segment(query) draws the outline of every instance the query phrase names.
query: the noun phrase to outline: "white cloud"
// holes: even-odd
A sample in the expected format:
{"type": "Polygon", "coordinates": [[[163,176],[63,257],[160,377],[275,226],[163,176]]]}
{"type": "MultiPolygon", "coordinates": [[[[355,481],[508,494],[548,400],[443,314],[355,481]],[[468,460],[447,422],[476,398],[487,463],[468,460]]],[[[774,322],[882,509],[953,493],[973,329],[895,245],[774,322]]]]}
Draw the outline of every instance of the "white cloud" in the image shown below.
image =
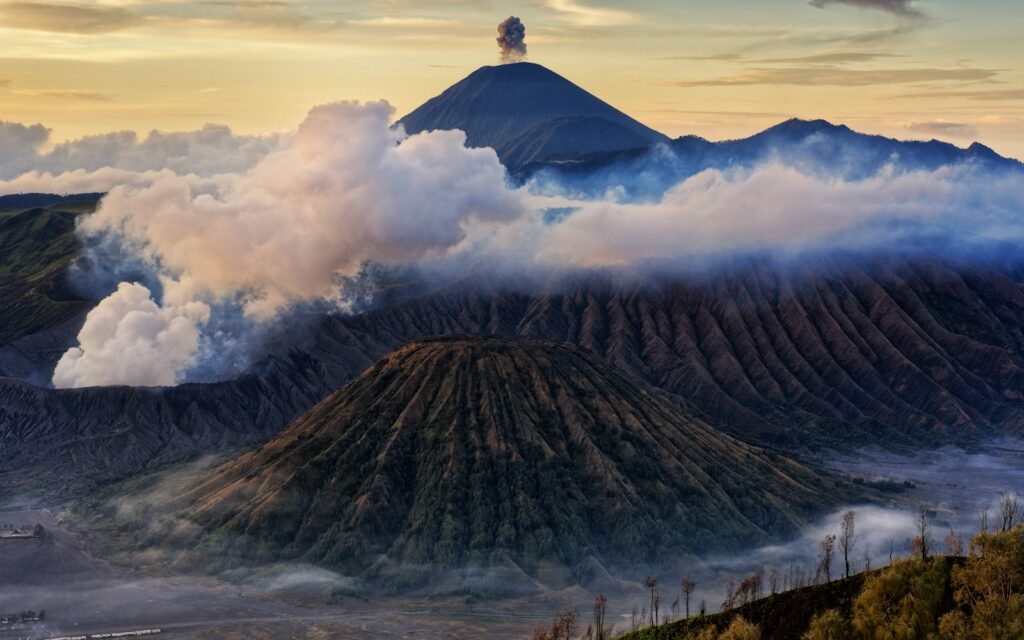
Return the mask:
{"type": "MultiPolygon", "coordinates": [[[[135,172],[157,171],[167,169],[183,175],[192,174],[206,177],[222,173],[241,172],[253,166],[281,143],[282,135],[255,136],[235,135],[227,126],[209,125],[194,131],[166,133],[154,130],[141,139],[132,130],[93,135],[50,146],[50,130],[39,124],[28,126],[18,123],[0,121],[0,180],[12,181],[28,173],[57,175],[78,171],[82,183],[87,174],[112,169],[135,172]]],[[[0,189],[10,193],[14,187],[4,182],[0,189]]],[[[96,176],[98,187],[107,184],[101,176],[96,176]]]]}
{"type": "Polygon", "coordinates": [[[546,7],[563,15],[573,23],[582,26],[613,26],[631,24],[637,21],[637,16],[630,12],[622,10],[591,6],[577,0],[542,0],[542,4],[546,7]]]}
{"type": "Polygon", "coordinates": [[[811,175],[775,161],[748,171],[723,172],[710,169],[679,183],[654,204],[624,204],[610,200],[576,203],[576,210],[563,222],[541,232],[518,226],[505,233],[499,242],[518,261],[525,238],[530,238],[530,260],[552,266],[577,267],[627,266],[654,260],[670,261],[746,252],[794,254],[819,249],[856,249],[883,247],[897,251],[912,250],[912,246],[899,246],[901,240],[923,231],[957,237],[957,244],[966,249],[972,242],[1021,240],[1024,236],[1020,215],[1024,210],[1024,176],[1019,172],[992,175],[968,165],[942,167],[938,170],[901,173],[885,171],[861,181],[811,175]]]}

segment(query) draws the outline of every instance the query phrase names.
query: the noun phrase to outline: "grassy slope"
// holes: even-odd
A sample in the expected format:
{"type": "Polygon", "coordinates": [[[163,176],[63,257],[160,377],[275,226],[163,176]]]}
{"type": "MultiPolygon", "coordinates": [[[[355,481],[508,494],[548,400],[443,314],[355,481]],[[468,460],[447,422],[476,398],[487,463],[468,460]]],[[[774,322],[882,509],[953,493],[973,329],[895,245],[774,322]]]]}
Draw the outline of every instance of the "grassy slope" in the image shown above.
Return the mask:
{"type": "MultiPolygon", "coordinates": [[[[748,621],[761,627],[761,640],[798,640],[807,629],[813,617],[830,609],[837,609],[849,618],[855,600],[861,591],[868,573],[861,573],[846,579],[835,580],[829,584],[815,585],[801,588],[766,597],[730,611],[687,619],[642,630],[634,634],[627,634],[622,640],[682,640],[696,635],[706,627],[715,626],[720,633],[728,626],[734,617],[741,615],[748,621]]],[[[955,561],[949,558],[934,558],[945,564],[947,571],[951,571],[955,561]]],[[[948,605],[952,607],[952,592],[947,594],[948,605]]]]}
{"type": "Polygon", "coordinates": [[[74,233],[76,215],[93,209],[94,203],[85,201],[63,203],[44,208],[0,211],[0,301],[0,346],[20,337],[45,329],[67,319],[83,309],[85,303],[71,291],[66,282],[66,272],[81,247],[74,233]]]}

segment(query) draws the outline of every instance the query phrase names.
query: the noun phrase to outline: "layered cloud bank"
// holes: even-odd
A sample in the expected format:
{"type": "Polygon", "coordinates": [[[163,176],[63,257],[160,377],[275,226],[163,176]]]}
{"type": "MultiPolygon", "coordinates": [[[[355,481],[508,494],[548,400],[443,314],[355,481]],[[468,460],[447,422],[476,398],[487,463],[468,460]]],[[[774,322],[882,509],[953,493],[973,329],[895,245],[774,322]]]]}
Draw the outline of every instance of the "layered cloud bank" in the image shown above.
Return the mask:
{"type": "Polygon", "coordinates": [[[28,126],[18,123],[0,121],[0,179],[9,180],[20,177],[25,181],[74,172],[81,176],[94,172],[120,170],[126,173],[167,170],[182,174],[209,176],[221,173],[246,171],[282,142],[282,135],[256,136],[235,135],[226,126],[208,125],[197,131],[167,133],[154,130],[141,140],[135,132],[123,131],[91,136],[56,144],[50,142],[51,131],[40,124],[28,126]]]}
{"type": "Polygon", "coordinates": [[[477,265],[514,274],[599,267],[668,268],[744,253],[769,253],[789,258],[824,249],[908,251],[928,240],[927,249],[946,251],[1024,238],[1024,172],[992,172],[971,161],[916,172],[890,164],[864,178],[791,163],[777,156],[750,167],[705,170],[641,197],[625,196],[620,188],[585,198],[550,183],[513,187],[492,149],[467,149],[461,131],[431,132],[408,137],[390,125],[393,112],[388,104],[343,102],[314,108],[295,132],[269,139],[237,138],[214,127],[190,134],[165,134],[110,147],[117,151],[84,153],[99,143],[78,141],[62,151],[41,152],[45,128],[0,125],[0,171],[15,177],[0,182],[0,191],[109,191],[96,213],[82,220],[78,231],[88,246],[116,245],[124,259],[143,264],[150,271],[149,288],[124,282],[90,314],[76,347],[62,358],[52,381],[60,387],[106,384],[163,385],[185,381],[205,354],[216,353],[218,342],[247,343],[223,328],[240,324],[223,319],[232,313],[249,325],[266,325],[296,303],[340,304],[346,283],[369,264],[424,268],[440,279],[461,277],[477,265]],[[16,175],[20,153],[29,153],[30,172],[16,175]]]}
{"type": "Polygon", "coordinates": [[[636,265],[644,262],[689,260],[747,252],[767,252],[788,257],[823,248],[851,250],[874,249],[909,251],[920,244],[902,242],[929,237],[955,241],[962,248],[993,241],[1018,241],[1024,239],[1024,226],[1019,216],[1024,210],[1024,179],[1018,174],[989,175],[968,165],[944,167],[932,172],[884,173],[862,180],[831,179],[812,176],[775,160],[750,171],[728,172],[706,170],[671,189],[654,204],[624,204],[607,200],[584,203],[562,223],[552,226],[536,244],[536,260],[567,267],[636,265]]]}

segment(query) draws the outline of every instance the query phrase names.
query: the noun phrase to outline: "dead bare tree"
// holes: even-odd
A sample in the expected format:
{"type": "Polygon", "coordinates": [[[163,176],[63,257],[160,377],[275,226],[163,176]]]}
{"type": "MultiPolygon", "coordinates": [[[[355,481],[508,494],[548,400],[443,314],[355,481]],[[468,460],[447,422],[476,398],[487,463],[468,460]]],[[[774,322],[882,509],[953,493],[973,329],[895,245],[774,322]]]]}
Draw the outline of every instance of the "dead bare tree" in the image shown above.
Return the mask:
{"type": "Polygon", "coordinates": [[[855,511],[849,510],[843,514],[839,539],[840,548],[843,554],[845,569],[845,578],[851,576],[850,565],[850,553],[855,544],[855,511]]]}
{"type": "Polygon", "coordinates": [[[542,628],[536,628],[530,640],[573,640],[579,630],[580,612],[574,607],[558,613],[548,629],[542,628]]]}
{"type": "Polygon", "coordinates": [[[988,533],[989,525],[989,511],[987,508],[983,508],[983,509],[979,511],[979,532],[984,534],[988,533]]]}
{"type": "Polygon", "coordinates": [[[959,557],[963,556],[964,544],[961,536],[951,528],[948,532],[945,541],[948,555],[955,557],[959,557]]]}
{"type": "Polygon", "coordinates": [[[656,625],[656,594],[657,580],[652,576],[646,576],[644,582],[644,586],[650,590],[650,619],[651,625],[656,625]]]}
{"type": "Polygon", "coordinates": [[[635,634],[639,631],[640,627],[639,623],[640,617],[640,613],[637,605],[634,604],[631,614],[631,632],[635,634]]]}
{"type": "Polygon", "coordinates": [[[686,618],[690,618],[690,598],[697,584],[688,576],[686,576],[682,579],[681,586],[684,599],[685,612],[686,618]]]}
{"type": "Polygon", "coordinates": [[[594,618],[592,627],[594,640],[609,640],[612,631],[606,627],[606,619],[607,597],[602,593],[595,598],[593,609],[594,618]]]}
{"type": "Polygon", "coordinates": [[[914,547],[920,556],[922,560],[927,560],[930,549],[929,541],[930,533],[930,516],[928,506],[923,503],[919,505],[917,517],[915,523],[917,535],[914,541],[914,547]]]}
{"type": "Polygon", "coordinates": [[[827,584],[831,582],[831,568],[835,545],[836,537],[834,534],[827,534],[820,540],[819,563],[819,569],[826,579],[827,584]]]}
{"type": "Polygon", "coordinates": [[[736,584],[734,579],[730,578],[727,582],[725,592],[726,592],[726,596],[721,608],[722,611],[727,611],[731,609],[735,602],[733,598],[736,591],[736,584]]]}
{"type": "Polygon", "coordinates": [[[1005,492],[1001,496],[999,510],[1001,525],[1001,531],[1006,532],[1011,531],[1021,515],[1021,509],[1019,501],[1015,493],[1005,492]]]}

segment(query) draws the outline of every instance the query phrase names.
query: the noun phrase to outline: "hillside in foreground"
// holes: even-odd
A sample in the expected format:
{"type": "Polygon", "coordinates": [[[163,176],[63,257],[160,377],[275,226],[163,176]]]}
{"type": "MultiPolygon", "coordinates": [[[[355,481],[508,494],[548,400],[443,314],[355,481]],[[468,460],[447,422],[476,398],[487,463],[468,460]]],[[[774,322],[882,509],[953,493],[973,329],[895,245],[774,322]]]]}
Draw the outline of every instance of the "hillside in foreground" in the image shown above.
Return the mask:
{"type": "MultiPolygon", "coordinates": [[[[1020,524],[1020,508],[1016,498],[1007,493],[1000,508],[1001,527],[995,531],[984,530],[975,535],[966,550],[957,535],[949,534],[945,551],[951,555],[932,555],[926,550],[938,544],[925,527],[915,539],[914,556],[889,562],[888,566],[833,580],[822,579],[827,573],[820,564],[817,583],[765,596],[762,583],[746,579],[717,614],[702,611],[692,616],[648,626],[643,622],[650,615],[647,609],[633,619],[622,636],[625,640],[875,640],[900,638],[938,640],[1009,640],[1024,637],[1024,525],[1020,524]],[[1012,511],[1002,510],[1002,505],[1012,505],[1012,511]]],[[[578,610],[572,609],[558,615],[551,630],[581,624],[578,610]]],[[[602,640],[611,637],[604,625],[590,622],[590,637],[602,640]]],[[[553,640],[550,630],[539,627],[532,640],[553,640]]]]}

